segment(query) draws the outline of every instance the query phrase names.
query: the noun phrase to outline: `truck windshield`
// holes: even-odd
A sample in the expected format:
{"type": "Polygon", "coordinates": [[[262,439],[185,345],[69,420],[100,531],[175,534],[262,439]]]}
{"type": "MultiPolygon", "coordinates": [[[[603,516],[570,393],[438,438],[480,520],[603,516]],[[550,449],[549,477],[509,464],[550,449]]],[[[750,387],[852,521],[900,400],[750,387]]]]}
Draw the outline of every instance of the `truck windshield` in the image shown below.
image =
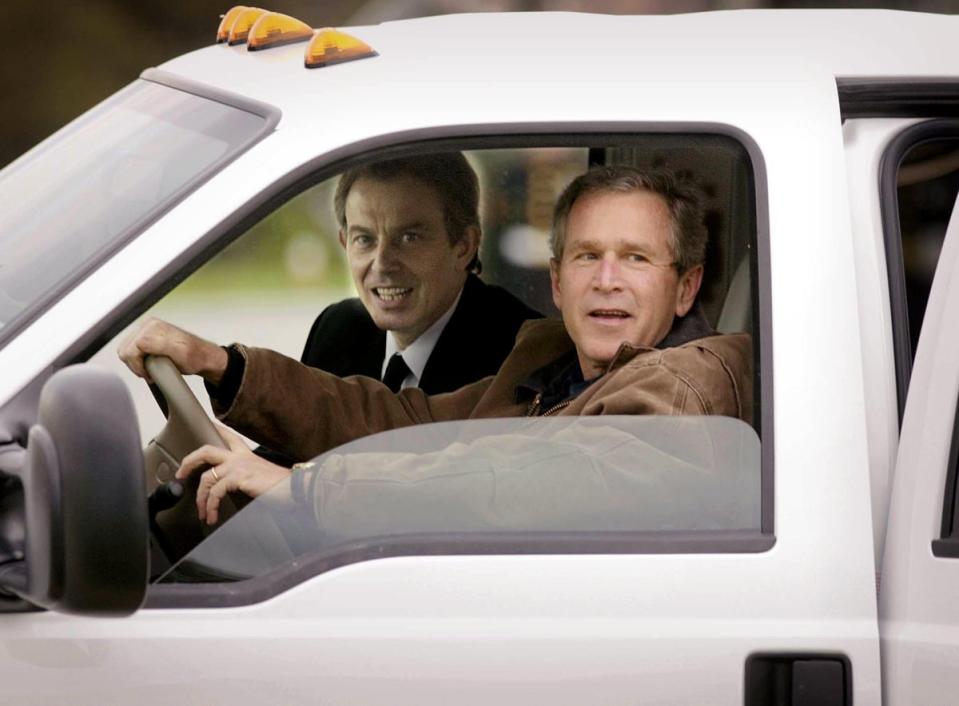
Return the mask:
{"type": "Polygon", "coordinates": [[[141,79],[82,116],[0,172],[0,328],[0,347],[12,337],[13,330],[25,325],[83,277],[223,165],[252,144],[270,128],[266,117],[141,79]]]}

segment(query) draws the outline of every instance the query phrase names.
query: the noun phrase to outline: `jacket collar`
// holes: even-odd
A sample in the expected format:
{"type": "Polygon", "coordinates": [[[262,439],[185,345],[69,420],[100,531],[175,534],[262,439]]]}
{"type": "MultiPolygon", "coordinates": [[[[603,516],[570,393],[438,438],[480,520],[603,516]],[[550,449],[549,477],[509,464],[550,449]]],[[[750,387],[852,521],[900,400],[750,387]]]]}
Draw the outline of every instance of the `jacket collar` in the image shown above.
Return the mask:
{"type": "Polygon", "coordinates": [[[671,329],[664,338],[655,348],[662,349],[680,346],[697,339],[716,335],[716,332],[709,323],[700,305],[697,303],[686,316],[675,319],[671,329]]]}
{"type": "Polygon", "coordinates": [[[552,405],[546,403],[547,398],[554,404],[579,395],[594,382],[609,372],[625,364],[643,351],[660,350],[683,345],[697,339],[715,335],[716,331],[710,325],[698,302],[687,315],[676,319],[671,329],[661,342],[654,347],[633,346],[627,343],[622,344],[602,375],[590,380],[584,380],[578,361],[575,349],[563,355],[537,370],[516,387],[516,401],[523,401],[540,394],[544,400],[544,407],[552,405]]]}
{"type": "Polygon", "coordinates": [[[622,366],[641,352],[655,350],[661,350],[681,346],[692,341],[711,336],[717,333],[708,322],[700,305],[697,303],[694,307],[686,316],[677,318],[668,334],[655,346],[633,346],[627,343],[622,344],[604,372],[604,375],[614,369],[622,366]]]}

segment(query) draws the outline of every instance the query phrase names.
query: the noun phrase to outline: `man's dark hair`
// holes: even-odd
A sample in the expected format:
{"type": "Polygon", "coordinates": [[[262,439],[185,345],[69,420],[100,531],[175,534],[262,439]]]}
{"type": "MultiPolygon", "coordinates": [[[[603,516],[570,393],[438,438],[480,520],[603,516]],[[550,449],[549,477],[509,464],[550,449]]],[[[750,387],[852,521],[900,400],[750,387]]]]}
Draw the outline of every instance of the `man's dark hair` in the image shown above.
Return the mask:
{"type": "Polygon", "coordinates": [[[662,171],[648,171],[625,165],[595,166],[572,181],[562,193],[555,207],[550,244],[555,260],[561,260],[565,244],[567,223],[570,211],[577,200],[585,196],[597,193],[617,193],[650,192],[662,197],[671,215],[670,248],[674,258],[674,266],[681,274],[704,262],[708,235],[704,222],[704,215],[700,193],[693,185],[679,181],[669,173],[662,171]]]}
{"type": "MultiPolygon", "coordinates": [[[[364,178],[386,181],[402,177],[410,177],[430,188],[437,194],[444,213],[444,222],[451,244],[459,242],[465,235],[468,228],[472,226],[480,229],[479,206],[479,183],[477,175],[461,152],[416,155],[372,163],[350,169],[343,173],[338,182],[334,197],[334,212],[341,229],[346,229],[346,202],[350,191],[357,180],[364,178]]],[[[467,267],[467,271],[479,272],[481,268],[477,252],[467,267]]]]}

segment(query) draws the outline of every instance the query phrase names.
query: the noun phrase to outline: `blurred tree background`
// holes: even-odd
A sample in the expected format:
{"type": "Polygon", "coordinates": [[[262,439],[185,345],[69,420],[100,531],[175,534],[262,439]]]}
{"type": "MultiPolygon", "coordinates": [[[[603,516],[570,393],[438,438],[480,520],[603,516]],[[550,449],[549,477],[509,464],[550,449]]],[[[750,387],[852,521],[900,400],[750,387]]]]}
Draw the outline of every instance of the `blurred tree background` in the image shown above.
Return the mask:
{"type": "MultiPolygon", "coordinates": [[[[0,83],[4,88],[4,105],[0,120],[0,168],[90,107],[136,78],[144,68],[155,66],[172,57],[211,44],[221,15],[232,5],[222,0],[196,0],[173,2],[166,0],[88,0],[53,4],[19,0],[4,0],[3,60],[0,64],[0,83]]],[[[293,15],[316,27],[370,24],[396,19],[453,12],[562,10],[616,13],[669,13],[732,8],[785,7],[878,7],[952,13],[959,12],[958,0],[890,0],[886,2],[812,2],[804,0],[270,0],[266,9],[293,15]]]]}
{"type": "MultiPolygon", "coordinates": [[[[2,0],[6,22],[0,78],[6,91],[0,127],[0,166],[6,164],[92,106],[139,76],[143,69],[155,66],[173,57],[212,44],[221,14],[231,7],[229,0],[196,0],[173,2],[166,0],[88,0],[53,4],[18,0],[2,0]]],[[[270,0],[269,9],[293,15],[314,26],[341,25],[363,2],[359,0],[270,0]]]]}

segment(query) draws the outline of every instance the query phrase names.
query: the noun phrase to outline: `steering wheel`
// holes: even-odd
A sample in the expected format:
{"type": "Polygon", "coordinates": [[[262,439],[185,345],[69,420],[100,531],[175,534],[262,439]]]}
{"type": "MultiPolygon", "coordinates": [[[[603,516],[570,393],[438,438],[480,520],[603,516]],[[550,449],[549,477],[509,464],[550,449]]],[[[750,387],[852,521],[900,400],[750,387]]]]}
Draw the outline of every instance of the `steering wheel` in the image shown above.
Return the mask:
{"type": "MultiPolygon", "coordinates": [[[[216,528],[199,521],[195,501],[201,473],[195,473],[180,486],[174,485],[174,474],[183,458],[195,449],[207,444],[221,448],[228,448],[178,370],[169,358],[160,356],[147,356],[144,366],[153,382],[150,387],[167,420],[165,425],[144,450],[147,488],[152,494],[151,501],[164,495],[166,508],[156,512],[152,525],[154,537],[169,561],[174,562],[187,553],[216,528]]],[[[218,527],[238,510],[235,493],[224,498],[220,506],[218,527]]]]}

